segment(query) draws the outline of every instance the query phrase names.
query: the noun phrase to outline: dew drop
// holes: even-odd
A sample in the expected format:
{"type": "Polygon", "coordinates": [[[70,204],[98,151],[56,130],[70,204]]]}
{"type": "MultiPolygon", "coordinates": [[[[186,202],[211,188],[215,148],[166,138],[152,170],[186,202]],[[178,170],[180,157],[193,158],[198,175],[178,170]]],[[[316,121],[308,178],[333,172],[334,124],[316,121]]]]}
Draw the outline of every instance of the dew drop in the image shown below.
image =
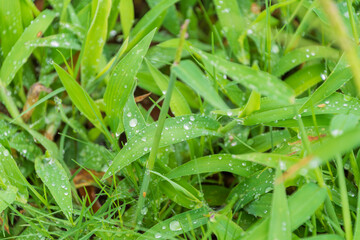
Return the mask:
{"type": "Polygon", "coordinates": [[[171,231],[180,231],[182,229],[179,222],[177,221],[172,221],[169,226],[171,231]]]}
{"type": "Polygon", "coordinates": [[[131,128],[136,127],[137,123],[137,119],[133,118],[134,119],[131,119],[129,123],[130,127],[133,127],[131,128]]]}

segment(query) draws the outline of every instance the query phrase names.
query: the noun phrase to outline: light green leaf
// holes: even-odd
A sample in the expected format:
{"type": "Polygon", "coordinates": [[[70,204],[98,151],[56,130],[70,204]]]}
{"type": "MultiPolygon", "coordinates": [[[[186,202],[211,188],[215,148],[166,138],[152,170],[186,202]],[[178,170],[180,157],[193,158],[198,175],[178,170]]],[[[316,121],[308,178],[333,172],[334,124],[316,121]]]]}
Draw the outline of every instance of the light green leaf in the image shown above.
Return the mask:
{"type": "Polygon", "coordinates": [[[63,33],[63,34],[52,35],[47,37],[35,39],[27,42],[25,43],[25,47],[44,47],[61,48],[77,50],[81,50],[81,47],[78,40],[71,34],[67,34],[63,33]]]}
{"type": "Polygon", "coordinates": [[[147,126],[144,118],[142,114],[137,106],[135,102],[134,95],[130,94],[125,106],[124,109],[123,119],[124,127],[126,133],[127,139],[131,138],[142,129],[147,126]]]}
{"type": "Polygon", "coordinates": [[[20,171],[15,161],[12,157],[9,151],[1,144],[0,145],[0,171],[1,175],[0,177],[1,183],[6,185],[7,187],[9,186],[13,186],[17,188],[18,189],[18,193],[16,199],[16,200],[24,203],[27,201],[28,197],[27,182],[25,178],[20,171]]]}
{"type": "Polygon", "coordinates": [[[66,172],[60,163],[54,158],[48,157],[50,158],[42,158],[40,157],[35,160],[35,168],[37,174],[50,191],[56,202],[64,214],[69,220],[73,217],[71,215],[73,210],[71,192],[71,186],[66,172]]]}
{"type": "Polygon", "coordinates": [[[135,77],[145,55],[148,49],[152,39],[156,30],[154,29],[146,36],[118,63],[116,67],[111,74],[109,82],[106,89],[104,97],[104,101],[106,105],[106,112],[109,119],[110,126],[112,131],[116,132],[120,122],[120,118],[122,118],[123,109],[131,93],[132,88],[135,82],[135,77]]]}
{"type": "Polygon", "coordinates": [[[178,65],[173,68],[174,73],[183,81],[192,88],[214,107],[220,109],[228,109],[228,107],[221,97],[218,94],[213,86],[213,84],[203,73],[196,64],[189,60],[184,60],[178,65]]]}
{"type": "MultiPolygon", "coordinates": [[[[166,119],[160,142],[160,147],[163,147],[201,136],[210,135],[215,136],[219,135],[216,131],[220,126],[218,122],[210,118],[196,115],[189,115],[187,116],[178,117],[166,119]]],[[[156,129],[158,123],[153,123],[144,128],[136,135],[130,139],[124,147],[115,157],[112,164],[104,175],[103,179],[107,178],[119,171],[123,168],[147,153],[151,151],[150,150],[156,129]]]]}
{"type": "MultiPolygon", "coordinates": [[[[270,218],[269,229],[268,239],[270,240],[274,239],[283,240],[291,239],[291,226],[290,217],[287,199],[285,187],[283,182],[276,184],[274,184],[274,192],[272,201],[272,205],[270,218]]],[[[276,179],[281,175],[281,171],[279,167],[276,171],[276,179]]]]}
{"type": "Polygon", "coordinates": [[[104,45],[106,41],[107,36],[108,24],[108,17],[110,12],[111,4],[111,0],[103,0],[101,1],[97,1],[96,11],[87,34],[83,51],[81,62],[81,80],[82,86],[86,89],[89,87],[97,72],[104,45]]]}
{"type": "Polygon", "coordinates": [[[212,65],[219,71],[231,77],[235,81],[246,87],[277,101],[284,102],[292,103],[295,97],[294,94],[294,90],[290,88],[287,84],[283,82],[278,78],[272,75],[265,72],[259,70],[255,70],[249,67],[235,63],[227,61],[217,56],[209,54],[190,46],[190,48],[193,52],[199,54],[203,61],[209,62],[212,65]]]}
{"type": "Polygon", "coordinates": [[[129,36],[130,32],[134,19],[134,8],[133,1],[131,0],[120,0],[120,7],[119,5],[121,24],[124,36],[124,38],[127,38],[129,36]]]}
{"type": "Polygon", "coordinates": [[[37,38],[38,32],[45,32],[45,31],[51,23],[55,17],[55,13],[49,10],[44,10],[33,22],[33,23],[26,28],[23,33],[14,45],[12,49],[7,56],[4,61],[1,67],[0,73],[0,77],[1,81],[4,85],[8,85],[12,80],[17,72],[23,65],[31,54],[35,47],[36,46],[30,47],[24,47],[27,42],[37,38]],[[18,50],[21,49],[21,51],[18,50]]]}
{"type": "Polygon", "coordinates": [[[342,114],[338,114],[340,115],[335,115],[331,121],[330,126],[331,135],[334,137],[336,137],[342,135],[343,133],[353,129],[354,128],[355,128],[359,121],[360,116],[357,116],[353,114],[346,114],[348,115],[342,114]]]}
{"type": "MultiPolygon", "coordinates": [[[[15,187],[10,185],[8,186],[7,186],[6,190],[4,190],[0,188],[0,213],[2,213],[8,206],[8,205],[12,204],[15,200],[18,192],[18,189],[15,187]]],[[[1,176],[0,178],[1,180],[1,176]]]]}

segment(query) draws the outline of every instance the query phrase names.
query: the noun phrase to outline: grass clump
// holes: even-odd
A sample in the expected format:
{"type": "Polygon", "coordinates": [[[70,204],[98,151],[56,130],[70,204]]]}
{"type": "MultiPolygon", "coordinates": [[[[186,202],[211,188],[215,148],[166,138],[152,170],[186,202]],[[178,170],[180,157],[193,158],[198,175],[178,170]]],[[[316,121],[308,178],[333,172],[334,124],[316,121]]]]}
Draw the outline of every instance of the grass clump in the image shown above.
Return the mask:
{"type": "Polygon", "coordinates": [[[359,159],[360,136],[359,63],[359,1],[295,0],[278,1],[232,0],[197,1],[159,0],[133,1],[124,0],[46,1],[3,0],[0,4],[0,206],[1,239],[290,239],[360,239],[358,188],[360,182],[359,159]]]}

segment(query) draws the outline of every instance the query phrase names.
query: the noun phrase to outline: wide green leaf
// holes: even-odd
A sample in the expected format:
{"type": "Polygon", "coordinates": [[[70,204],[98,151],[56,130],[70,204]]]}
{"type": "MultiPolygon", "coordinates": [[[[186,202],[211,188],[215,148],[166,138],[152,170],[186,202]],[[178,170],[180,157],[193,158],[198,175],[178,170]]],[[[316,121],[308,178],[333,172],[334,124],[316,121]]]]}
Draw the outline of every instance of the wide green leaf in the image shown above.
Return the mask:
{"type": "Polygon", "coordinates": [[[60,163],[56,159],[51,157],[45,158],[40,157],[35,160],[35,168],[37,174],[50,191],[56,202],[64,214],[68,219],[72,218],[73,205],[72,204],[71,186],[66,172],[60,163]]]}
{"type": "Polygon", "coordinates": [[[23,33],[17,41],[5,59],[1,67],[0,74],[0,80],[4,85],[8,85],[12,80],[17,72],[23,65],[31,54],[35,48],[35,46],[29,47],[24,47],[27,42],[38,38],[38,33],[42,34],[49,26],[55,17],[55,13],[49,10],[45,10],[34,20],[32,24],[25,29],[23,33]]]}
{"type": "Polygon", "coordinates": [[[147,35],[118,63],[116,67],[113,71],[110,77],[104,96],[104,101],[106,105],[106,111],[107,115],[110,125],[112,131],[116,132],[119,125],[122,117],[123,109],[131,93],[132,88],[135,82],[135,77],[145,55],[149,47],[156,30],[154,29],[147,35]]]}
{"type": "Polygon", "coordinates": [[[184,60],[178,65],[173,68],[174,73],[184,82],[192,88],[214,107],[220,109],[228,109],[228,107],[221,97],[219,95],[214,87],[212,82],[206,77],[196,64],[189,60],[184,60]]]}
{"type": "MultiPolygon", "coordinates": [[[[197,115],[189,115],[166,119],[160,142],[160,147],[164,147],[200,136],[204,136],[209,135],[216,136],[220,135],[216,131],[220,126],[218,122],[210,118],[197,115]]],[[[103,180],[119,171],[124,167],[128,165],[142,156],[150,152],[155,132],[157,127],[157,123],[153,123],[144,128],[136,135],[130,139],[124,147],[115,157],[112,164],[103,177],[103,180]]]]}

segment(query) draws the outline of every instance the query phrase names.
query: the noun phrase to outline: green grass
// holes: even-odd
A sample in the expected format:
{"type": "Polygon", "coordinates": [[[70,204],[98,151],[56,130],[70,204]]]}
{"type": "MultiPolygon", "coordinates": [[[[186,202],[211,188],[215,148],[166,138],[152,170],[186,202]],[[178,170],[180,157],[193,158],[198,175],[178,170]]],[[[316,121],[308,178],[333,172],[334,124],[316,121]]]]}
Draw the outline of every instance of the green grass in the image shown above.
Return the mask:
{"type": "Polygon", "coordinates": [[[119,0],[11,0],[0,0],[0,239],[217,239],[224,240],[353,239],[360,240],[360,190],[360,95],[359,0],[197,0],[151,0],[141,1],[119,0]]]}

